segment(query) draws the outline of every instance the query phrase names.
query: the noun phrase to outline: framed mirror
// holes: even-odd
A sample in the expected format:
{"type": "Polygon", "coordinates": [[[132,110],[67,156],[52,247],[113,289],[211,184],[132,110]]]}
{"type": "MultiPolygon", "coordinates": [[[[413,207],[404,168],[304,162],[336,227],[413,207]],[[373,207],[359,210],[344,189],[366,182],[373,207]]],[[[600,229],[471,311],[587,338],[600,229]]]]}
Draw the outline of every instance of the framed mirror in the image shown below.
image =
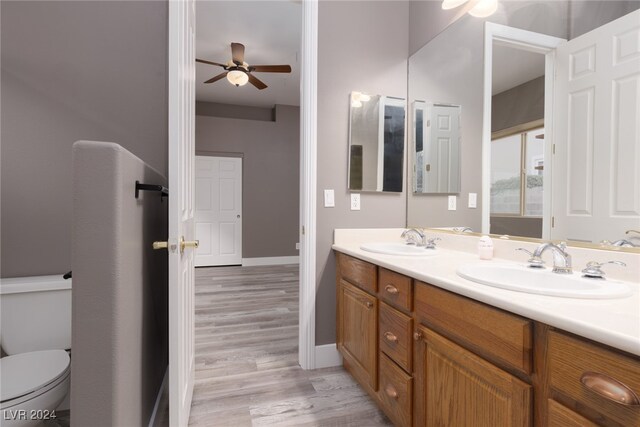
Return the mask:
{"type": "Polygon", "coordinates": [[[460,120],[461,114],[461,106],[452,104],[415,101],[413,105],[412,147],[414,151],[413,184],[413,190],[414,194],[437,193],[443,193],[448,194],[460,192],[460,166],[461,132],[460,120]]]}
{"type": "Polygon", "coordinates": [[[370,95],[359,92],[352,92],[350,96],[348,189],[352,191],[395,192],[403,192],[403,179],[405,128],[405,99],[379,95],[370,95]]]}

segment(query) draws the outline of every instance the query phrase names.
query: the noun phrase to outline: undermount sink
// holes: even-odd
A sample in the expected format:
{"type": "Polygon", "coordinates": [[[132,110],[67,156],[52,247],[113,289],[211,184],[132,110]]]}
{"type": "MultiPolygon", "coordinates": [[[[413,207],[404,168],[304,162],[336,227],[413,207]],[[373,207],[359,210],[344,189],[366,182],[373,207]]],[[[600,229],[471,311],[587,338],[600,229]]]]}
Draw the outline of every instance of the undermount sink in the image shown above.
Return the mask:
{"type": "Polygon", "coordinates": [[[381,243],[372,243],[362,244],[359,248],[365,251],[382,254],[404,256],[432,256],[437,254],[437,249],[424,249],[426,248],[412,245],[408,245],[403,243],[395,243],[383,242],[381,243]]]}
{"type": "Polygon", "coordinates": [[[607,279],[598,279],[584,278],[577,272],[571,275],[552,273],[550,269],[537,269],[515,264],[497,264],[489,262],[485,263],[464,265],[456,270],[459,276],[468,280],[485,285],[526,293],[560,297],[587,299],[609,299],[626,297],[632,294],[632,288],[623,282],[607,279]]]}

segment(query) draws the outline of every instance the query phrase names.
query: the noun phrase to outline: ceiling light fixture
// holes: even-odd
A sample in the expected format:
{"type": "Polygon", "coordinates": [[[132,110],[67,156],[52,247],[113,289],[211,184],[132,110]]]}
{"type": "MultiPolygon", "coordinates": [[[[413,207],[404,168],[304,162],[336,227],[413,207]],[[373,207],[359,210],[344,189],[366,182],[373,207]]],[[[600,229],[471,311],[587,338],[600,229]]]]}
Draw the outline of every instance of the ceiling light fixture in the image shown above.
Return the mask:
{"type": "MultiPolygon", "coordinates": [[[[476,3],[468,12],[471,15],[478,18],[484,18],[489,16],[496,12],[498,8],[498,0],[478,0],[476,3]]],[[[469,2],[471,0],[443,0],[442,5],[442,9],[447,10],[453,9],[462,5],[469,2]]]]}
{"type": "Polygon", "coordinates": [[[498,7],[498,0],[482,0],[474,6],[468,13],[473,16],[478,18],[482,18],[487,17],[495,13],[498,7]]]}
{"type": "Polygon", "coordinates": [[[467,2],[469,0],[444,0],[442,4],[442,9],[446,10],[453,9],[467,2]]]}
{"type": "Polygon", "coordinates": [[[244,71],[237,69],[228,71],[226,76],[228,81],[232,84],[238,87],[246,84],[249,79],[248,74],[244,71]]]}

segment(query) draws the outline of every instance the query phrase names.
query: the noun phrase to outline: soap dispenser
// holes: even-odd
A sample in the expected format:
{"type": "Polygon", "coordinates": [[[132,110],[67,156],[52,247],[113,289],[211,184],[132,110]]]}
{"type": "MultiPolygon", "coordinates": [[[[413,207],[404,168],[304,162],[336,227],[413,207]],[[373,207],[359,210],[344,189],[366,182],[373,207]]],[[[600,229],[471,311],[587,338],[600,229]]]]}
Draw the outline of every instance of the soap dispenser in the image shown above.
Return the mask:
{"type": "Polygon", "coordinates": [[[478,246],[478,254],[480,259],[485,260],[491,260],[493,257],[494,247],[492,239],[488,236],[483,236],[479,239],[478,246]]]}

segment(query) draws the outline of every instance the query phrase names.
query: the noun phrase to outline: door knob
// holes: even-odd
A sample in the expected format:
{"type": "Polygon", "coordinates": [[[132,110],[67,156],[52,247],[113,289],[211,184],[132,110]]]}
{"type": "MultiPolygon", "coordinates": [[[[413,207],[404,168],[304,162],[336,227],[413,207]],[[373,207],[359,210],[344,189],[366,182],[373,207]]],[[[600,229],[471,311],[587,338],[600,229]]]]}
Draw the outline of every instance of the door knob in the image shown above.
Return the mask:
{"type": "Polygon", "coordinates": [[[192,248],[197,249],[199,246],[199,240],[187,241],[184,240],[184,237],[181,237],[180,244],[180,250],[182,254],[186,248],[192,248]]]}

